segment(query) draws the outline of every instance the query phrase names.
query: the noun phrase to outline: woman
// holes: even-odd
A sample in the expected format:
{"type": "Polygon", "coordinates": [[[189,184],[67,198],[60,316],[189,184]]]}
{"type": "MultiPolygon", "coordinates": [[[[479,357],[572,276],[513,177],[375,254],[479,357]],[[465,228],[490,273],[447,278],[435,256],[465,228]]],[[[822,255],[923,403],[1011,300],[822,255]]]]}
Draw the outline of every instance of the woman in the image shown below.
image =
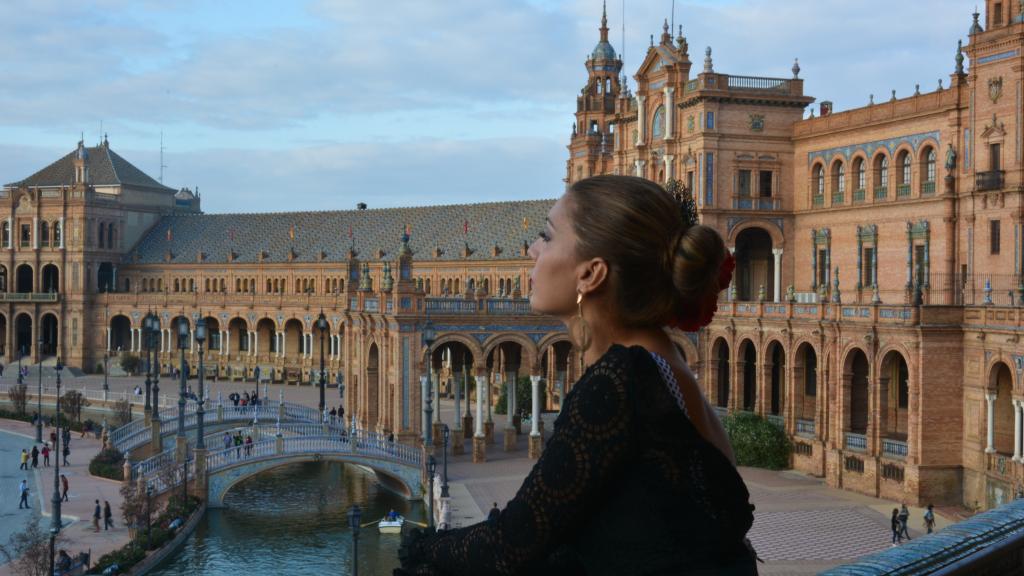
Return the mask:
{"type": "Polygon", "coordinates": [[[711,321],[719,291],[729,285],[733,263],[720,236],[710,228],[690,224],[695,216],[681,213],[680,204],[655,183],[634,177],[604,176],[578,181],[550,210],[544,230],[528,251],[533,259],[531,305],[535,311],[563,319],[588,368],[566,397],[541,458],[497,520],[443,533],[412,531],[400,551],[402,566],[395,574],[610,574],[756,574],[755,557],[745,538],[753,520],[748,491],[736,470],[729,440],[664,326],[678,326],[692,331],[711,321]]]}

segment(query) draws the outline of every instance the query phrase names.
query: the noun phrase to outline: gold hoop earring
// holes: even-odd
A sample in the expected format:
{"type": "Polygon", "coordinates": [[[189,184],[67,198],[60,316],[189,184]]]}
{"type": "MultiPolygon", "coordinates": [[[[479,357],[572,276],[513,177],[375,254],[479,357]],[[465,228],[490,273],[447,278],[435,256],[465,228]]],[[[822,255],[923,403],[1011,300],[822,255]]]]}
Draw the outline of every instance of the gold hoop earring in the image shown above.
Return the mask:
{"type": "Polygon", "coordinates": [[[591,344],[591,335],[589,326],[583,315],[582,308],[583,292],[578,292],[577,302],[578,310],[578,314],[576,320],[576,329],[573,338],[580,349],[581,353],[585,353],[589,348],[591,344]]]}

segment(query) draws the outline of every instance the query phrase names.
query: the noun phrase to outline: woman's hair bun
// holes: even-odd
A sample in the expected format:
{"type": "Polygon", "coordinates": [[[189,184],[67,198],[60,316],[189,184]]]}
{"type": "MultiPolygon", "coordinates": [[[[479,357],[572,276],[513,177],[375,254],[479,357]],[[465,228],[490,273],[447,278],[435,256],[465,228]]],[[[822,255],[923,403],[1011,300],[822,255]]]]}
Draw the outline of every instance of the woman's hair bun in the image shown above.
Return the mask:
{"type": "Polygon", "coordinates": [[[689,227],[680,235],[673,255],[670,275],[679,297],[676,313],[681,314],[710,298],[714,298],[723,287],[718,285],[720,268],[727,255],[727,251],[724,241],[716,230],[708,226],[698,224],[689,227]]]}

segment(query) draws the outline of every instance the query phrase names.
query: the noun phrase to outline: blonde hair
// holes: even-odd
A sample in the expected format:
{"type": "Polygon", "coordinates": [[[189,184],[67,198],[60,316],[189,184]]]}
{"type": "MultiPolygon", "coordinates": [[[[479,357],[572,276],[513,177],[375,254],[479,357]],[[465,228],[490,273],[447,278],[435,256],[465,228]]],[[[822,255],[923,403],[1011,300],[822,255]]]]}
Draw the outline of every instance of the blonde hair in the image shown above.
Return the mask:
{"type": "Polygon", "coordinates": [[[655,182],[637,177],[608,175],[593,177],[578,181],[569,188],[571,218],[577,238],[577,255],[583,259],[599,257],[606,261],[617,304],[619,320],[630,326],[665,325],[700,307],[702,302],[718,293],[718,272],[726,255],[726,246],[717,231],[707,226],[686,224],[678,201],[655,182]]]}

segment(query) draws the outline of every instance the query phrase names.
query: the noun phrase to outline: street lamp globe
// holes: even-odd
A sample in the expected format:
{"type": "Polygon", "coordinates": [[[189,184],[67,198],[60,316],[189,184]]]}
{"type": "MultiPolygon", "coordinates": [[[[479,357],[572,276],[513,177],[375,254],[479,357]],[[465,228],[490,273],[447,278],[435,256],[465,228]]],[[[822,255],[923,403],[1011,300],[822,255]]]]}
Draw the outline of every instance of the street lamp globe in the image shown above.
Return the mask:
{"type": "Polygon", "coordinates": [[[184,350],[188,348],[189,332],[189,322],[183,317],[178,320],[178,346],[179,350],[184,350]]]}
{"type": "Polygon", "coordinates": [[[207,328],[205,318],[201,318],[196,321],[195,333],[194,337],[198,345],[201,347],[207,338],[207,328]]]}
{"type": "Polygon", "coordinates": [[[436,331],[432,321],[428,319],[423,327],[422,336],[424,344],[426,345],[428,349],[431,347],[436,340],[436,331]]]}
{"type": "Polygon", "coordinates": [[[328,328],[328,322],[325,315],[322,311],[317,318],[316,326],[321,332],[325,332],[328,328]]]}

